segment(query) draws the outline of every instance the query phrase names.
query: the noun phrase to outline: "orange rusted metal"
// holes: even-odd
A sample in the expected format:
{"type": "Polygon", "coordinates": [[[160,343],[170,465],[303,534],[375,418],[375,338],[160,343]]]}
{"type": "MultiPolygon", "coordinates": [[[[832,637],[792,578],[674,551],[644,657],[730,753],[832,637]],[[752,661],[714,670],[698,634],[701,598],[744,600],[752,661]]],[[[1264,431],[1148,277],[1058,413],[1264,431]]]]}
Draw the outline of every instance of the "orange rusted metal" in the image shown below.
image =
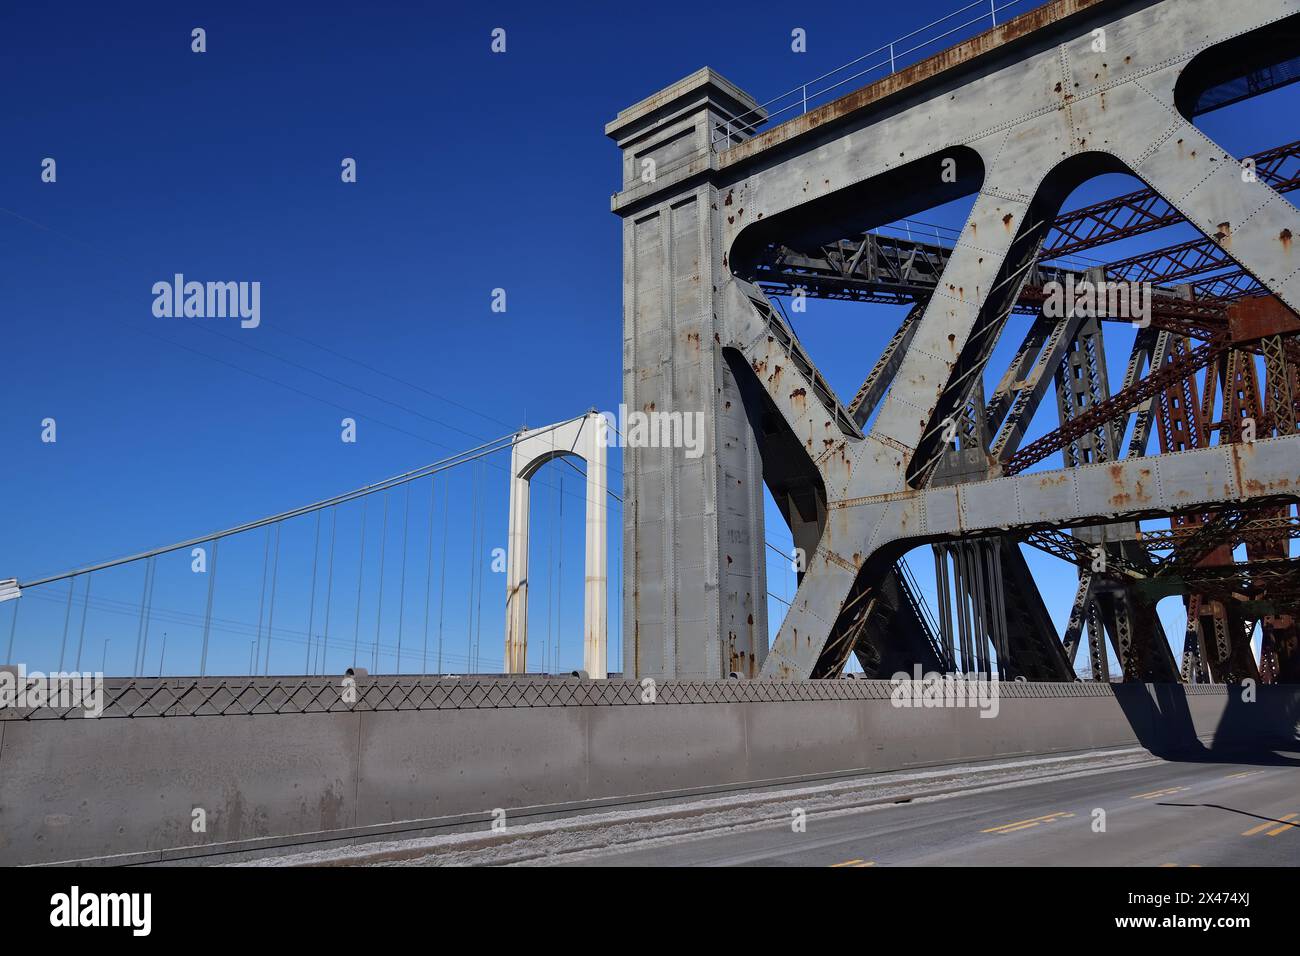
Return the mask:
{"type": "Polygon", "coordinates": [[[1290,310],[1275,295],[1244,298],[1233,303],[1228,307],[1229,328],[1233,343],[1251,342],[1274,335],[1287,335],[1300,332],[1300,317],[1290,310]]]}

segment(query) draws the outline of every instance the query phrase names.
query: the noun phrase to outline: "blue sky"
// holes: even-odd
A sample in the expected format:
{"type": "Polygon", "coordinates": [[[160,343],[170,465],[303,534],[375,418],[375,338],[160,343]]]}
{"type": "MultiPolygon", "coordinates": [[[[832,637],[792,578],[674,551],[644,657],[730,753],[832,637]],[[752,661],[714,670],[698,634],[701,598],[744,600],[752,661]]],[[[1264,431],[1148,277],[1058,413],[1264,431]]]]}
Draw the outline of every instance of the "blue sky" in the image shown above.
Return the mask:
{"type": "MultiPolygon", "coordinates": [[[[515,429],[618,406],[621,387],[621,228],[607,201],[618,185],[620,156],[601,130],[617,111],[707,63],[763,101],[954,10],[955,0],[855,9],[764,3],[725,5],[350,4],[176,3],[9,5],[0,15],[3,148],[0,152],[0,300],[4,306],[3,374],[0,378],[0,576],[29,579],[258,518],[390,476],[515,429]],[[153,317],[151,285],[178,272],[192,278],[260,281],[262,326],[153,317]],[[359,421],[355,445],[338,439],[345,414],[359,421]],[[358,182],[340,182],[342,158],[357,159],[358,182]],[[191,53],[191,28],[207,30],[207,53],[191,53]],[[40,442],[43,418],[57,420],[58,443],[40,442]],[[39,181],[44,157],[57,160],[57,183],[39,181]],[[494,27],[506,29],[507,53],[489,51],[494,27]],[[807,30],[807,53],[790,51],[793,28],[807,30]],[[507,290],[507,312],[489,310],[494,288],[507,290]]],[[[485,670],[500,666],[504,577],[482,567],[492,547],[505,546],[505,462],[455,472],[443,620],[449,669],[463,665],[474,640],[485,670]]],[[[401,619],[406,647],[422,644],[429,509],[442,535],[441,497],[414,485],[409,523],[403,492],[392,492],[383,601],[376,568],[340,565],[333,640],[350,645],[401,619]],[[408,523],[408,577],[392,577],[408,523]]],[[[534,501],[532,636],[561,670],[580,663],[582,480],[570,467],[548,465],[534,501]]],[[[45,667],[64,627],[86,646],[84,663],[130,669],[143,568],[97,578],[82,637],[79,590],[67,615],[64,590],[46,595],[20,624],[17,657],[45,667]]],[[[901,316],[894,309],[814,303],[797,328],[837,391],[849,397],[901,316]],[[861,338],[859,351],[832,347],[850,329],[861,338]]],[[[266,541],[255,536],[226,548],[214,613],[231,625],[214,636],[209,672],[246,673],[266,541]]],[[[308,623],[319,632],[324,600],[307,596],[315,519],[284,527],[278,622],[284,636],[267,660],[271,672],[302,671],[308,623]]],[[[192,671],[205,590],[183,555],[168,572],[172,646],[165,670],[192,671]]],[[[1264,124],[1265,108],[1252,103],[1206,119],[1205,128],[1239,153],[1291,138],[1264,124]]],[[[1068,611],[1073,569],[1044,571],[1057,618],[1068,611]]],[[[337,515],[339,541],[357,542],[357,509],[337,515]]],[[[966,203],[917,218],[959,226],[966,203]]],[[[789,543],[769,510],[772,543],[789,543]]],[[[338,646],[332,669],[350,662],[350,648],[338,646]]],[[[1122,365],[1129,343],[1115,343],[1110,360],[1122,365]]],[[[0,612],[0,648],[9,626],[9,609],[0,612]]],[[[1134,186],[1096,183],[1097,195],[1134,186]]],[[[779,571],[770,590],[788,597],[779,571]]]]}

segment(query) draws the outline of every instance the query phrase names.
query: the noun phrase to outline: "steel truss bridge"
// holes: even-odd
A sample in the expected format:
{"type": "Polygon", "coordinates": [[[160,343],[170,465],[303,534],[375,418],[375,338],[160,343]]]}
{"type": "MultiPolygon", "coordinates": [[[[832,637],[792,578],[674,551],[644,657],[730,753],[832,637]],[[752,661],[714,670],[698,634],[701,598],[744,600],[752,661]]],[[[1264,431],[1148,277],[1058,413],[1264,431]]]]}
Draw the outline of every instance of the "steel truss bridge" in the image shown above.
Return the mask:
{"type": "Polygon", "coordinates": [[[1300,216],[1285,197],[1300,184],[1300,141],[1236,157],[1197,129],[1198,116],[1294,82],[1300,6],[1289,2],[1250,3],[1248,11],[1200,1],[1154,4],[1075,0],[1048,4],[782,125],[763,129],[764,107],[714,72],[703,70],[623,112],[606,130],[624,151],[625,187],[612,200],[625,229],[625,401],[633,408],[709,404],[720,447],[703,472],[645,449],[631,453],[626,479],[625,656],[642,673],[688,676],[837,677],[854,654],[870,677],[914,666],[1046,681],[1075,681],[1085,645],[1091,679],[1111,680],[1111,654],[1125,682],[1300,681],[1296,618],[1300,568],[1291,553],[1300,465],[1300,279],[1292,243],[1300,216]],[[905,305],[906,315],[847,403],[837,397],[800,341],[785,303],[802,297],[905,305]],[[771,492],[809,566],[770,650],[753,543],[762,540],[761,483],[771,492]],[[1105,335],[1130,316],[1044,308],[1055,283],[1151,283],[1151,315],[1136,332],[1121,382],[1110,382],[1105,335]],[[1058,633],[1019,546],[1025,543],[1078,566],[1078,584],[1065,633],[1058,633]],[[931,625],[898,557],[924,543],[933,548],[940,620],[931,625]],[[967,195],[974,203],[964,228],[931,241],[907,218],[967,195]],[[1067,211],[1064,199],[1090,178],[1119,171],[1134,175],[1145,187],[1067,211]],[[1119,258],[1109,244],[1185,224],[1200,236],[1119,258]],[[1154,607],[1168,594],[1182,595],[1189,622],[1177,659],[1154,607]],[[996,342],[1028,325],[1005,370],[989,367],[996,342]],[[1026,440],[1038,412],[1056,419],[1045,435],[1026,440]],[[647,158],[659,169],[652,182],[639,176],[647,158]],[[1250,645],[1257,625],[1264,635],[1258,660],[1250,645]],[[703,148],[722,129],[725,149],[703,148]]]}

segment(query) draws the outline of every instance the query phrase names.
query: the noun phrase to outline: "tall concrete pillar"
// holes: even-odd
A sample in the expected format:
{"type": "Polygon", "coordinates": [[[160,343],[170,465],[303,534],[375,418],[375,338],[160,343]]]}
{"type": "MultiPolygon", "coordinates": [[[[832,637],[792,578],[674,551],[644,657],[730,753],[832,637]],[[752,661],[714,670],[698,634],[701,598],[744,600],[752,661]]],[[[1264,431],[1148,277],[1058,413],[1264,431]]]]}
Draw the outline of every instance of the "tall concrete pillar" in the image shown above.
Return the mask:
{"type": "Polygon", "coordinates": [[[592,679],[607,678],[608,600],[607,486],[608,426],[603,416],[595,415],[588,418],[589,428],[595,430],[594,438],[588,443],[587,454],[584,582],[584,668],[592,679]]]}
{"type": "Polygon", "coordinates": [[[505,651],[506,673],[526,673],[530,480],[539,468],[551,459],[567,455],[583,459],[586,464],[584,594],[584,669],[592,680],[607,678],[607,480],[607,450],[610,439],[606,418],[593,412],[564,424],[519,432],[512,446],[507,565],[507,597],[505,651]]]}
{"type": "Polygon", "coordinates": [[[624,399],[626,414],[692,416],[704,439],[699,449],[657,445],[624,436],[624,671],[631,677],[718,679],[734,672],[757,677],[767,651],[762,479],[758,445],[722,348],[719,294],[729,279],[718,230],[725,190],[718,185],[714,145],[746,139],[761,112],[746,94],[706,67],[622,112],[605,129],[623,152],[623,188],[612,200],[612,210],[623,219],[624,267],[624,399]]]}
{"type": "Polygon", "coordinates": [[[530,509],[530,485],[528,477],[521,477],[518,465],[518,443],[512,450],[507,547],[507,600],[506,613],[505,672],[513,674],[526,673],[530,509]]]}

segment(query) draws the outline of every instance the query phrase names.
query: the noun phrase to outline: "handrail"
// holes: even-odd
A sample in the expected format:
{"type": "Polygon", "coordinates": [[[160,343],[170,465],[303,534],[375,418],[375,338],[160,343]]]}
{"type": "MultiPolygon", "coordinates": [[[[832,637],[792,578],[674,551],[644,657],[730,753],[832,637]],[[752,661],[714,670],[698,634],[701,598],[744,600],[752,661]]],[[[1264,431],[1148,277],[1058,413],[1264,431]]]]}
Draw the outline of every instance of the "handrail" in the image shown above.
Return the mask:
{"type": "Polygon", "coordinates": [[[721,130],[715,130],[710,142],[715,148],[719,142],[731,142],[732,127],[751,130],[799,107],[799,116],[808,112],[810,101],[822,97],[852,81],[887,66],[886,77],[898,72],[900,59],[947,38],[966,28],[989,21],[991,26],[997,26],[999,13],[1026,0],[1007,0],[999,5],[996,0],[976,0],[949,14],[899,37],[815,78],[776,96],[727,122],[721,130]],[[987,11],[901,50],[899,46],[933,28],[939,27],[977,7],[986,7],[987,11]],[[835,77],[865,60],[879,55],[881,59],[820,89],[817,84],[835,77]],[[775,107],[794,96],[794,101],[775,107]]]}

